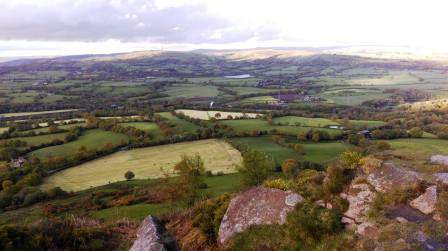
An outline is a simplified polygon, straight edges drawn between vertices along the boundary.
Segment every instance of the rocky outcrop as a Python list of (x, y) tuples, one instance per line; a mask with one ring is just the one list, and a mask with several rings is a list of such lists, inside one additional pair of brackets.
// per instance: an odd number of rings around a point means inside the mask
[(429, 162), (435, 164), (444, 165), (448, 165), (448, 156), (444, 155), (434, 155), (430, 157)]
[(442, 183), (446, 185), (448, 185), (448, 173), (436, 173), (432, 175), (436, 178), (437, 181)]
[(435, 211), (436, 207), (437, 199), (437, 186), (434, 185), (427, 188), (425, 192), (417, 198), (413, 200), (410, 202), (410, 206), (420, 211), (425, 214), (431, 214)]
[(342, 218), (342, 222), (346, 224), (349, 229), (352, 229), (361, 234), (365, 233), (367, 228), (371, 229), (374, 224), (366, 224), (366, 214), (369, 209), (369, 205), (374, 197), (374, 191), (370, 188), (368, 184), (351, 184), (349, 190), (347, 194), (341, 194), (341, 197), (346, 199), (349, 203), (349, 207)]
[(137, 238), (134, 242), (130, 250), (131, 251), (162, 251), (177, 250), (175, 242), (172, 240), (166, 232), (163, 225), (161, 225), (155, 217), (149, 216), (144, 219), (137, 231)]
[(277, 189), (257, 187), (241, 193), (232, 199), (221, 223), (218, 236), (218, 242), (221, 244), (225, 242), (237, 233), (242, 232), (251, 226), (255, 225), (272, 224), (285, 224), (287, 215), (291, 211), (292, 211), (295, 205), (303, 201), (303, 197), (296, 193), (288, 191), (287, 192)]
[(373, 186), (374, 186), (377, 191), (384, 192), (390, 191), (393, 188), (401, 187), (409, 185), (418, 181), (421, 179), (421, 175), (416, 172), (408, 170), (398, 167), (389, 161), (388, 163), (386, 163), (380, 168), (371, 172), (367, 177), (367, 181)]

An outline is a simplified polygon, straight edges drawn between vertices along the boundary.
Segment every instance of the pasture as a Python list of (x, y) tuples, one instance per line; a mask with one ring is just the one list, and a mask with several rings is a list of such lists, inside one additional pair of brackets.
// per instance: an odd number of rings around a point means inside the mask
[(205, 169), (215, 172), (221, 171), (225, 173), (230, 173), (235, 172), (235, 166), (241, 164), (241, 156), (238, 150), (234, 149), (231, 145), (222, 140), (210, 139), (191, 142), (187, 142), (136, 149), (118, 152), (105, 157), (88, 162), (59, 172), (47, 178), (44, 182), (43, 186), (47, 188), (59, 186), (65, 190), (72, 191), (76, 191), (106, 184), (110, 182), (114, 182), (124, 180), (124, 173), (127, 171), (132, 171), (137, 179), (156, 178), (163, 177), (167, 173), (173, 175), (173, 167), (181, 158), (182, 154), (192, 155), (196, 154), (200, 154), (204, 162)]
[(349, 148), (350, 145), (338, 142), (324, 142), (320, 143), (300, 142), (294, 139), (288, 139), (286, 143), (301, 143), (304, 147), (305, 155), (301, 155), (291, 148), (274, 143), (270, 136), (263, 136), (259, 137), (253, 137), (235, 138), (229, 139), (234, 146), (241, 147), (247, 147), (251, 149), (263, 152), (271, 155), (276, 163), (276, 165), (281, 165), (282, 162), (287, 159), (295, 159), (301, 161), (307, 161), (322, 164), (338, 157), (340, 153)]
[(275, 124), (279, 123), (283, 125), (295, 126), (314, 127), (327, 127), (331, 125), (339, 125), (339, 123), (328, 119), (322, 118), (310, 118), (294, 116), (286, 116), (282, 117), (274, 118), (273, 121)]
[[(191, 118), (194, 118), (204, 120), (208, 120), (211, 118), (222, 119), (220, 120), (228, 119), (230, 115), (233, 118), (255, 118), (259, 116), (261, 116), (261, 114), (255, 113), (248, 113), (234, 112), (212, 111), (188, 110), (190, 109), (178, 109), (174, 111), (177, 113), (181, 113)], [(220, 116), (216, 118), (216, 116), (219, 112)]]
[[(275, 129), (278, 132), (287, 134), (292, 135), (296, 135), (301, 132), (307, 132), (312, 128), (308, 127), (296, 126), (285, 126), (269, 125), (268, 122), (260, 119), (241, 119), (237, 120), (227, 120), (220, 122), (227, 125), (234, 129), (238, 132), (244, 132), (249, 133), (254, 130), (263, 131), (270, 131)], [(339, 135), (343, 132), (339, 129), (319, 128), (314, 128), (319, 130), (328, 132), (330, 135), (335, 136)]]
[(387, 140), (396, 154), (397, 153), (402, 155), (406, 155), (415, 157), (426, 158), (436, 154), (448, 155), (448, 140), (437, 139), (429, 138), (425, 138), (419, 139), (412, 138), (408, 139), (403, 139)]
[(196, 131), (199, 127), (196, 125), (190, 122), (179, 118), (173, 115), (169, 112), (161, 112), (159, 113), (155, 113), (158, 115), (165, 119), (166, 119), (175, 126), (175, 132), (178, 134), (182, 134), (183, 132), (187, 132), (192, 133)]
[(31, 155), (34, 155), (42, 159), (45, 159), (51, 157), (67, 157), (73, 155), (77, 152), (80, 147), (85, 146), (89, 150), (97, 150), (103, 148), (106, 144), (110, 142), (114, 145), (118, 145), (122, 143), (128, 141), (128, 137), (125, 135), (99, 129), (94, 129), (85, 131), (77, 140), (64, 144), (44, 148), (31, 152)]
[(51, 134), (43, 135), (28, 137), (23, 137), (11, 138), (14, 140), (19, 140), (27, 142), (28, 146), (36, 146), (41, 144), (53, 142), (51, 141), (56, 140), (64, 140), (66, 133), (57, 133), (55, 134)]
[(120, 126), (127, 127), (132, 127), (145, 131), (153, 133), (161, 133), (161, 131), (157, 124), (150, 122), (122, 122), (124, 123), (119, 123)]

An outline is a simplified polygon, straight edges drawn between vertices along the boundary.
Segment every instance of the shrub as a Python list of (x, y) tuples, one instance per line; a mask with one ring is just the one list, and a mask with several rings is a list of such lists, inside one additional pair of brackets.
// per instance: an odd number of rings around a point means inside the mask
[(291, 189), (292, 187), (292, 182), (279, 178), (277, 179), (273, 179), (264, 181), (263, 186), (270, 188), (273, 188), (282, 190), (286, 191)]
[(205, 171), (205, 176), (210, 177), (214, 176), (213, 175), (213, 172), (209, 170)]
[(440, 214), (440, 216), (444, 219), (448, 219), (448, 191), (443, 191), (439, 193), (438, 197), (437, 204), (436, 203), (437, 210)]
[(340, 232), (343, 228), (341, 221), (342, 215), (341, 213), (335, 210), (330, 210), (322, 207), (311, 201), (305, 201), (304, 203), (300, 203), (296, 206), (295, 210), (290, 213), (287, 218), (288, 230), (289, 236), (300, 244), (304, 243), (304, 247), (316, 244), (323, 238), (334, 234)]
[(346, 150), (340, 155), (340, 159), (347, 169), (355, 169), (357, 168), (362, 157), (363, 156), (359, 153), (355, 151), (351, 150)]
[(421, 138), (423, 134), (423, 130), (421, 128), (417, 127), (414, 127), (410, 129), (409, 132), (408, 132), (411, 137), (416, 138)]
[(328, 193), (332, 194), (336, 194), (341, 193), (343, 189), (346, 182), (346, 179), (344, 175), (344, 169), (337, 165), (331, 165), (327, 167), (326, 175), (323, 186), (325, 191)]
[(282, 164), (281, 168), (283, 173), (286, 177), (292, 177), (296, 175), (298, 171), (299, 167), (299, 163), (297, 160), (293, 159), (286, 159)]
[(384, 141), (378, 141), (376, 144), (376, 148), (380, 151), (390, 150), (391, 148), (390, 144), (388, 142)]
[(382, 166), (382, 161), (378, 159), (371, 155), (370, 155), (361, 159), (359, 163), (360, 163), (362, 170), (367, 174), (368, 174)]
[(274, 162), (271, 157), (259, 151), (250, 150), (243, 153), (243, 165), (239, 168), (239, 172), (243, 174), (243, 181), (244, 185), (249, 186), (254, 186), (262, 184), (265, 179), (269, 177), (275, 166)]
[(134, 178), (135, 176), (133, 172), (131, 171), (127, 171), (124, 175), (124, 176), (128, 181)]
[(225, 213), (230, 202), (230, 194), (224, 194), (215, 199), (206, 201), (198, 206), (193, 210), (194, 216), (192, 223), (194, 227), (198, 227), (207, 237), (208, 242), (212, 244), (216, 242), (217, 237), (220, 225), (223, 217)]

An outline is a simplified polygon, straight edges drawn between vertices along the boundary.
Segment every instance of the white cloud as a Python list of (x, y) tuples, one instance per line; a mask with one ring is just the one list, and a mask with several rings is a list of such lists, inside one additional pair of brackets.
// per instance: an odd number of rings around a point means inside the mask
[[(445, 31), (448, 17), (445, 12), (448, 8), (448, 2), (440, 0), (305, 0), (112, 0), (0, 0), (0, 41), (42, 41), (34, 45), (51, 44), (57, 41), (67, 43), (78, 43), (92, 46), (103, 43), (105, 48), (133, 48), (139, 43), (139, 47), (158, 47), (163, 43), (165, 48), (195, 48), (206, 45), (213, 48), (237, 46), (244, 47), (249, 45), (258, 46), (270, 45), (323, 46), (356, 44), (363, 45), (417, 46), (438, 50), (445, 50), (448, 43), (448, 35)], [(109, 40), (121, 46), (111, 46)], [(0, 50), (0, 55), (6, 53)]]

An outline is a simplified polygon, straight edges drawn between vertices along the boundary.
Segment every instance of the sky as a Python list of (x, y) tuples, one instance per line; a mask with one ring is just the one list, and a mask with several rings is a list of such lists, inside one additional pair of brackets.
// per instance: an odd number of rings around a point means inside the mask
[(108, 53), (147, 50), (189, 50), (202, 48), (217, 49), (271, 47), (310, 47), (368, 45), (410, 47), (433, 51), (448, 52), (447, 11), (448, 1), (440, 0), (255, 0), (0, 0), (0, 57), (46, 56)]

